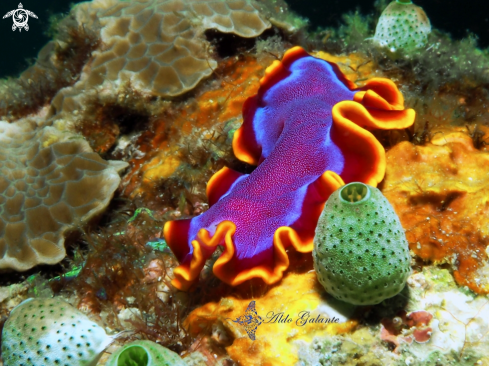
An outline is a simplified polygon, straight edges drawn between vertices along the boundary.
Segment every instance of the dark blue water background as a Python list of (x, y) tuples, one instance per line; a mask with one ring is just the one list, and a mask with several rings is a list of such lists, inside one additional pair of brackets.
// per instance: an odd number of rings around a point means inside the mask
[[(55, 14), (68, 12), (71, 4), (81, 2), (70, 0), (23, 0), (22, 3), (25, 9), (32, 11), (37, 15), (38, 19), (29, 18), (30, 31), (12, 31), (12, 18), (0, 19), (0, 77), (19, 75), (35, 58), (39, 50), (50, 38), (45, 34), (49, 26), (49, 16)], [(434, 27), (450, 32), (454, 38), (459, 39), (471, 32), (479, 36), (479, 45), (483, 48), (489, 47), (489, 2), (480, 0), (416, 0), (415, 3), (423, 7), (428, 15)], [(311, 20), (311, 28), (332, 26), (337, 27), (340, 23), (342, 14), (359, 8), (364, 15), (373, 12), (373, 0), (287, 0), (293, 10)], [(18, 0), (0, 0), (0, 17), (12, 10), (18, 8)]]
[[(0, 0), (0, 77), (11, 76), (17, 75), (28, 67), (35, 59), (39, 51), (50, 39), (45, 33), (49, 27), (49, 19), (51, 15), (62, 13), (67, 14), (71, 8), (70, 4), (81, 2), (82, 1), (65, 0)], [(29, 31), (21, 30), (12, 31), (13, 22), (11, 17), (3, 19), (3, 16), (11, 10), (18, 9), (19, 1), (23, 4), (23, 8), (31, 11), (38, 16), (38, 19), (29, 17), (28, 21)]]

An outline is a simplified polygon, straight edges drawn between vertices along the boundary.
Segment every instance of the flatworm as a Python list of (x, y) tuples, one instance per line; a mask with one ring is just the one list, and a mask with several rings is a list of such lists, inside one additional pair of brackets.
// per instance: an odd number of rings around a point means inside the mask
[(244, 122), (234, 135), (233, 148), (235, 155), (243, 161), (258, 166), (250, 175), (241, 174), (226, 167), (217, 172), (208, 182), (207, 191), (210, 207), (208, 211), (191, 219), (166, 222), (164, 229), (165, 239), (181, 264), (174, 271), (175, 278), (172, 283), (179, 289), (186, 290), (197, 280), (206, 261), (220, 244), (225, 248), (213, 267), (213, 273), (223, 281), (234, 286), (253, 278), (260, 278), (269, 285), (279, 281), (290, 263), (285, 249), (291, 246), (300, 252), (311, 252), (316, 224), (326, 200), (332, 192), (345, 183), (357, 181), (375, 186), (382, 180), (385, 173), (385, 150), (368, 129), (399, 129), (408, 127), (414, 123), (415, 111), (403, 107), (404, 99), (393, 82), (386, 79), (375, 78), (368, 81), (364, 87), (356, 89), (354, 84), (347, 80), (336, 65), (309, 55), (299, 46), (286, 51), (282, 61), (275, 61), (266, 71), (257, 94), (246, 101), (243, 107)]

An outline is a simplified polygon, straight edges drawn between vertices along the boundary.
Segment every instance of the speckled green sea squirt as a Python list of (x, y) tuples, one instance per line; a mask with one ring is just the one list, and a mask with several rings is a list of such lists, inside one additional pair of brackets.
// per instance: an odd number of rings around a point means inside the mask
[(105, 366), (186, 366), (186, 363), (182, 360), (178, 354), (154, 342), (146, 340), (140, 340), (127, 344), (112, 354)]
[(382, 47), (387, 47), (393, 52), (400, 50), (410, 52), (425, 47), (428, 41), (428, 36), (431, 32), (431, 24), (426, 14), (421, 7), (415, 5), (409, 0), (398, 0), (392, 2), (385, 8), (378, 21), (373, 41)]
[(314, 240), (313, 259), (319, 281), (329, 293), (338, 299), (356, 305), (373, 305), (398, 294), (404, 287), (408, 276), (411, 272), (409, 249), (405, 234), (398, 217), (387, 200), (377, 188), (361, 183), (355, 182), (341, 187), (330, 196), (319, 219)]
[(31, 298), (24, 301), (13, 309), (3, 328), (2, 337), (2, 354), (4, 366), (92, 366), (96, 364), (104, 349), (114, 340), (114, 336), (108, 336), (102, 328), (92, 321), (85, 315), (66, 302), (58, 299), (36, 298)]

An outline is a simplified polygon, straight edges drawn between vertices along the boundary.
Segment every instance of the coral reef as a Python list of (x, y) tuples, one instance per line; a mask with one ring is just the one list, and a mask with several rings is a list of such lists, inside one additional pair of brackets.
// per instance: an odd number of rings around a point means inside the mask
[(56, 27), (56, 34), (53, 40), (44, 46), (39, 53), (35, 64), (28, 68), (17, 78), (9, 78), (5, 80), (0, 80), (0, 116), (5, 120), (14, 120), (36, 112), (51, 101), (51, 100), (60, 89), (74, 84), (78, 79), (83, 67), (91, 56), (91, 52), (99, 46), (99, 36), (96, 30), (77, 22), (72, 16), (68, 16), (58, 23)]
[(393, 52), (400, 49), (408, 53), (412, 51), (426, 46), (428, 42), (428, 36), (431, 31), (431, 24), (426, 14), (421, 7), (415, 5), (409, 0), (397, 0), (391, 2), (385, 9), (379, 18), (374, 36), (372, 40), (381, 47), (386, 47)]
[(205, 77), (210, 75), (218, 63), (208, 55), (209, 44), (204, 37), (205, 30), (214, 29), (223, 33), (231, 33), (241, 37), (256, 37), (271, 25), (250, 0), (221, 1), (217, 0), (196, 1), (156, 0), (139, 0), (130, 2), (100, 1), (78, 5), (73, 11), (81, 25), (85, 20), (101, 28), (101, 39), (105, 46), (95, 51), (91, 61), (86, 67), (80, 80), (74, 87), (63, 90), (54, 99), (52, 104), (53, 114), (80, 109), (84, 103), (78, 103), (77, 98), (84, 96), (84, 90), (96, 87), (109, 90), (112, 84), (119, 85), (129, 81), (131, 86), (142, 93), (159, 96), (176, 96), (191, 90)]
[(25, 120), (12, 124), (0, 121), (0, 193), (0, 219), (0, 268), (9, 268), (22, 271), (41, 263), (55, 264), (65, 258), (64, 237), (66, 232), (76, 228), (104, 210), (107, 206), (120, 182), (118, 171), (126, 167), (127, 163), (116, 161), (108, 162), (92, 151), (86, 142), (70, 133), (60, 131), (53, 127), (38, 128), (36, 121)]
[(314, 57), (320, 58), (329, 62), (337, 64), (341, 71), (349, 81), (350, 81), (361, 87), (363, 87), (369, 79), (382, 76), (382, 73), (377, 70), (378, 65), (375, 64), (364, 55), (357, 53), (353, 53), (346, 55), (336, 55), (321, 51), (313, 53)]
[[(195, 335), (202, 353), (220, 354), (219, 350), (225, 348), (235, 363), (246, 365), (266, 364), (281, 365), (300, 364), (306, 366), (322, 365), (333, 366), (340, 364), (351, 366), (361, 364), (375, 366), (381, 361), (393, 366), (452, 365), (469, 366), (489, 363), (486, 350), (489, 345), (487, 318), (489, 310), (488, 301), (485, 296), (478, 296), (456, 285), (448, 270), (426, 265), (422, 271), (411, 274), (407, 281), (407, 288), (400, 294), (373, 307), (357, 308), (335, 300), (322, 292), (313, 273), (287, 274), (280, 284), (270, 289), (263, 295), (257, 294), (253, 297), (258, 314), (264, 322), (256, 328), (256, 341), (250, 340), (242, 326), (232, 321), (244, 314), (251, 299), (238, 294), (221, 298), (220, 302), (212, 302), (193, 311), (188, 318), (191, 334)], [(299, 312), (311, 310), (307, 323), (302, 326), (297, 324)], [(328, 318), (338, 318), (338, 323), (325, 323), (315, 322), (319, 315)]]
[[(207, 346), (214, 353), (220, 354), (219, 349), (225, 348), (227, 352), (234, 361), (241, 365), (247, 366), (258, 365), (292, 365), (297, 361), (297, 349), (293, 344), (298, 340), (309, 340), (316, 336), (326, 333), (333, 335), (350, 332), (358, 326), (358, 321), (354, 316), (354, 308), (344, 304), (325, 294), (317, 281), (315, 272), (306, 273), (296, 274), (288, 274), (279, 285), (267, 290), (263, 296), (258, 295), (252, 299), (256, 302), (256, 311), (263, 321), (256, 329), (256, 340), (251, 340), (246, 333), (245, 328), (234, 320), (244, 314), (251, 300), (250, 298), (242, 298), (242, 294), (238, 293), (223, 297), (217, 302), (211, 302), (193, 311), (186, 320), (191, 334), (197, 338), (196, 343), (201, 344), (200, 351), (204, 353)], [(206, 345), (207, 339), (211, 339), (211, 345)]]
[(107, 327), (117, 331), (129, 330), (133, 333), (123, 341), (142, 339), (148, 339), (179, 353), (189, 348), (191, 341), (182, 325), (183, 321), (195, 302), (205, 299), (210, 300), (208, 294), (196, 293), (196, 297), (179, 294), (171, 285), (171, 271), (176, 265), (176, 261), (164, 244), (154, 245), (158, 243), (165, 214), (141, 208), (137, 209), (132, 203), (120, 199), (113, 203), (118, 206), (106, 219), (107, 224), (86, 233), (79, 241), (79, 257), (75, 258), (74, 265), (82, 267), (80, 273), (74, 278), (49, 284), (59, 297), (66, 293), (77, 295), (73, 301), (79, 309), (92, 316), (102, 318)]
[(405, 230), (411, 250), (422, 259), (431, 261), (438, 264), (445, 263), (451, 265), (456, 280), (459, 284), (464, 285), (479, 293), (488, 293), (489, 285), (486, 279), (477, 276), (477, 271), (485, 261), (487, 257), (485, 250), (488, 244), (487, 202), (489, 195), (487, 187), (487, 174), (480, 167), (489, 165), (489, 153), (475, 149), (472, 139), (465, 128), (444, 128), (434, 132), (430, 143), (420, 146), (407, 142), (400, 143), (387, 153), (387, 169), (382, 191), (396, 211)]
[[(489, 308), (487, 298), (483, 296), (476, 296), (457, 286), (448, 270), (427, 266), (420, 272), (412, 274), (407, 282), (409, 291), (408, 302), (399, 309), (399, 304), (389, 300), (385, 305), (379, 305), (366, 314), (364, 323), (349, 333), (333, 335), (327, 334), (315, 336), (313, 340), (298, 340), (293, 344), (298, 350), (299, 363), (306, 366), (319, 365), (333, 366), (338, 364), (352, 366), (360, 364), (367, 365), (378, 365), (380, 360), (385, 364), (396, 366), (453, 365), (467, 366), (488, 364), (487, 349), (489, 343), (487, 319)], [(373, 326), (372, 321), (398, 325), (400, 333), (394, 343), (393, 335), (387, 340), (384, 326)], [(416, 331), (420, 332), (418, 341), (413, 341), (408, 338), (413, 337)], [(402, 342), (403, 332), (408, 339)], [(411, 319), (406, 318), (407, 313), (411, 314)]]
[(328, 293), (343, 301), (358, 305), (373, 305), (398, 294), (402, 290), (411, 271), (409, 249), (403, 229), (399, 220), (391, 205), (378, 189), (362, 183), (355, 182), (344, 186), (332, 193), (325, 205), (318, 222), (314, 239), (313, 258), (319, 281), (325, 288)]
[(3, 328), (2, 335), (2, 355), (5, 366), (13, 366), (22, 365), (35, 366), (47, 364), (56, 365), (76, 364), (82, 366), (87, 365), (93, 365), (100, 356), (102, 351), (113, 341), (115, 337), (108, 336), (103, 329), (69, 304), (59, 299), (35, 299), (31, 298), (24, 301), (11, 311), (10, 315)]
[(401, 343), (406, 343), (410, 344), (414, 341), (418, 343), (425, 343), (429, 341), (431, 337), (432, 329), (429, 325), (433, 317), (433, 315), (423, 310), (418, 311), (407, 314), (403, 309), (397, 316), (391, 319), (389, 318), (382, 319), (381, 333), (380, 336), (381, 340), (392, 343), (396, 347), (393, 352), (398, 352)]
[[(322, 38), (316, 47), (335, 55), (353, 53), (356, 58), (363, 58), (365, 67), (375, 70), (377, 76), (390, 78), (398, 84), (406, 100), (406, 105), (415, 109), (418, 116), (414, 131), (420, 133), (424, 129), (426, 119), (433, 120), (432, 113), (438, 113), (447, 116), (451, 111), (455, 112), (451, 117), (462, 125), (469, 123), (482, 123), (487, 117), (487, 110), (483, 106), (488, 99), (487, 87), (489, 80), (487, 70), (489, 51), (477, 48), (477, 35), (469, 35), (461, 40), (453, 40), (449, 35), (434, 28), (428, 37), (426, 47), (406, 53), (403, 49), (398, 49), (394, 55), (385, 48), (372, 47), (372, 42), (365, 42), (365, 38), (374, 34), (378, 16), (374, 14), (363, 16), (356, 12), (343, 15), (344, 23), (338, 29), (328, 28), (321, 31), (317, 36)], [(379, 16), (387, 1), (377, 1)]]
[[(207, 90), (197, 94), (192, 100), (165, 112), (159, 117), (151, 121), (146, 131), (136, 138), (135, 142), (140, 153), (130, 159), (131, 169), (123, 180), (124, 194), (133, 199), (144, 196), (147, 202), (157, 202), (157, 207), (167, 206), (178, 207), (181, 214), (192, 214), (201, 204), (206, 203), (205, 184), (213, 174), (224, 165), (236, 166), (236, 160), (232, 155), (230, 146), (233, 132), (240, 126), (242, 107), (245, 100), (257, 92), (259, 85), (259, 77), (264, 71), (264, 67), (253, 57), (248, 55), (237, 58), (231, 58), (224, 61), (216, 71), (216, 74), (225, 76), (214, 81)], [(178, 205), (183, 193), (186, 202), (184, 206)], [(273, 57), (269, 57), (264, 59), (269, 63)], [(116, 147), (115, 157), (118, 152)]]
[(135, 341), (124, 346), (112, 354), (105, 364), (107, 366), (184, 366), (188, 365), (179, 357), (179, 355), (156, 343), (147, 340), (145, 341)]
[[(3, 363), (32, 350), (37, 356), (64, 364), (63, 354), (78, 357), (57, 346), (58, 338), (82, 350), (83, 358), (97, 342), (78, 342), (77, 322), (73, 340), (54, 337), (54, 348), (42, 332), (61, 331), (63, 320), (48, 325), (29, 309), (27, 332), (12, 332), (12, 325), (24, 317), (15, 306), (27, 298), (36, 297), (20, 306), (39, 301), (67, 301), (86, 315), (70, 307), (68, 315), (86, 324), (93, 320), (105, 347), (110, 334), (121, 333), (104, 352), (97, 348), (92, 355), (99, 366), (112, 363), (148, 364), (154, 352), (141, 346), (155, 342), (189, 365), (266, 365), (379, 366), (489, 365), (488, 310), (489, 277), (487, 159), (489, 139), (488, 51), (477, 49), (475, 36), (458, 42), (425, 23), (407, 42), (400, 39), (420, 17), (418, 13), (375, 25), (388, 0), (379, 0), (368, 17), (356, 12), (344, 15), (341, 27), (306, 32), (306, 21), (291, 14), (282, 0), (96, 0), (75, 5), (68, 16), (55, 25), (54, 40), (42, 50), (35, 64), (18, 78), (0, 82), (0, 91), (0, 219), (0, 267), (22, 270), (36, 264), (60, 262), (57, 266), (38, 266), (27, 272), (10, 271), (0, 277), (0, 328), (4, 327)], [(337, 236), (329, 245), (316, 242), (315, 256), (328, 245), (339, 257), (321, 271), (351, 272), (361, 287), (347, 294), (359, 307), (335, 299), (335, 289), (320, 285), (311, 254), (315, 225), (329, 195), (337, 186), (356, 181), (378, 186), (397, 213), (411, 251), (401, 250), (403, 270), (391, 293), (368, 302), (363, 296), (369, 275), (345, 249), (350, 238), (355, 244), (382, 239), (405, 243), (401, 227), (393, 234), (367, 222), (363, 241), (349, 235), (347, 220), (337, 208), (325, 219), (335, 220)], [(382, 247), (358, 254), (380, 271), (371, 276), (388, 275), (390, 266), (381, 260)], [(17, 333), (30, 335), (33, 327), (41, 339), (17, 340)], [(13, 253), (23, 257), (14, 265), (2, 261)], [(120, 179), (117, 171), (126, 165), (107, 160), (126, 161), (129, 168)], [(312, 55), (292, 47), (300, 45)], [(76, 228), (78, 235), (66, 235)]]
[(358, 89), (342, 75), (336, 66), (312, 57), (298, 46), (286, 52), (282, 62), (276, 61), (267, 69), (256, 96), (247, 100), (243, 107), (244, 121), (242, 127), (235, 132), (233, 140), (233, 151), (239, 159), (247, 163), (260, 166), (251, 174), (246, 175), (225, 167), (213, 176), (207, 186), (210, 209), (204, 214), (189, 220), (172, 221), (165, 224), (164, 234), (169, 246), (181, 263), (175, 271), (174, 286), (186, 290), (197, 280), (201, 269), (219, 244), (226, 248), (212, 269), (218, 278), (234, 286), (253, 278), (260, 278), (269, 284), (279, 281), (289, 264), (286, 248), (290, 246), (300, 252), (312, 252), (313, 232), (326, 198), (344, 181), (362, 181), (376, 185), (383, 177), (385, 166), (384, 149), (367, 129), (387, 129), (406, 128), (414, 122), (414, 111), (403, 109), (403, 98), (393, 83), (384, 79), (371, 79), (363, 89)]

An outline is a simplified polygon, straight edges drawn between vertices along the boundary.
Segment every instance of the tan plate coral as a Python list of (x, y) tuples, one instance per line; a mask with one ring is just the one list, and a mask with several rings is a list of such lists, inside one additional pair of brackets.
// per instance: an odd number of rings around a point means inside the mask
[(38, 264), (53, 264), (62, 260), (66, 254), (64, 246), (64, 235), (66, 231), (86, 222), (95, 215), (99, 213), (107, 206), (119, 184), (120, 178), (117, 171), (128, 165), (122, 162), (108, 162), (92, 151), (86, 141), (69, 133), (63, 133), (52, 127), (37, 129), (36, 122), (22, 121), (14, 124), (0, 122), (0, 269), (26, 270)]
[(218, 63), (208, 55), (209, 42), (203, 37), (206, 30), (213, 29), (225, 33), (231, 33), (241, 37), (256, 37), (271, 25), (251, 0), (136, 0), (129, 2), (100, 0), (88, 3), (83, 3), (74, 10), (79, 23), (101, 28), (102, 47), (93, 53), (92, 61), (86, 66), (80, 80), (74, 87), (60, 92), (53, 102), (54, 111), (76, 109), (73, 98), (84, 90), (108, 83), (120, 84), (128, 81), (139, 91), (153, 95), (169, 97), (182, 94), (192, 89), (204, 78), (210, 75)]

